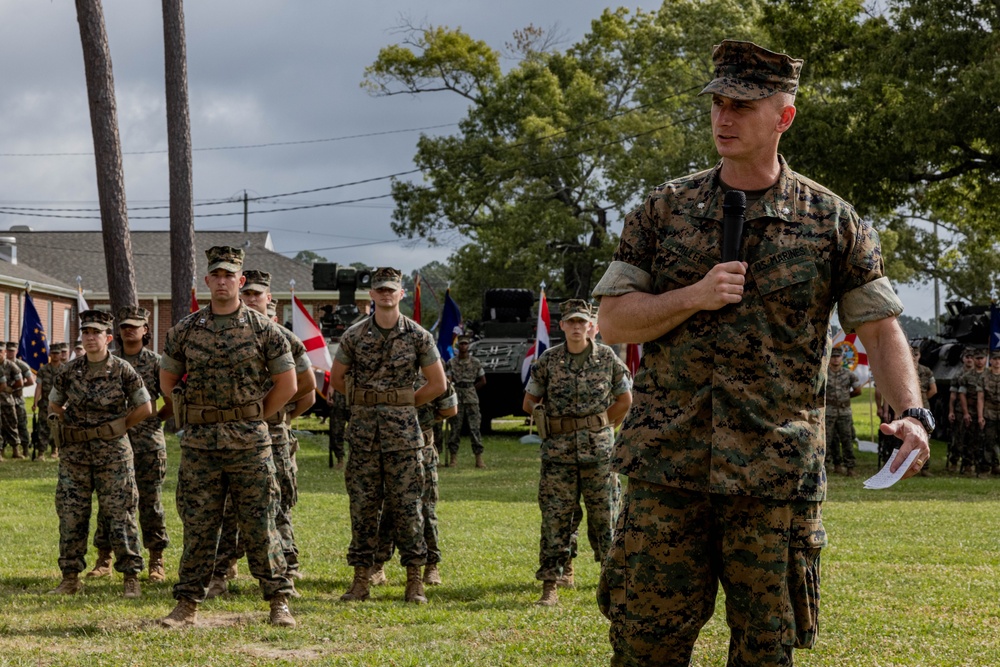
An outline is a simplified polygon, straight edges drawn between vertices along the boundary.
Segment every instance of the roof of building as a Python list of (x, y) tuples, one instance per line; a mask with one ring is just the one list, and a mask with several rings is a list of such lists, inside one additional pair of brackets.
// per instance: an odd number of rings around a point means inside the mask
[[(18, 265), (0, 266), (0, 274), (13, 275), (11, 269), (43, 268), (62, 284), (76, 288), (78, 275), (85, 293), (106, 294), (108, 290), (102, 231), (6, 231), (2, 235), (16, 237)], [(213, 246), (224, 245), (243, 247), (246, 253), (244, 267), (271, 272), (273, 292), (288, 292), (290, 280), (295, 279), (295, 292), (312, 292), (312, 267), (274, 252), (269, 232), (195, 231), (197, 291), (206, 289), (200, 278), (206, 274), (207, 265), (205, 250)], [(137, 294), (171, 294), (171, 260), (169, 231), (133, 231), (130, 233)]]

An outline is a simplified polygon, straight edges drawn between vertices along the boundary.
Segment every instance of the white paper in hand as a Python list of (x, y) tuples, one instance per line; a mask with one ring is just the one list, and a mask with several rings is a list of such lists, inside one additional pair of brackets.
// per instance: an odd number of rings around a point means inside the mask
[(869, 489), (882, 489), (889, 488), (902, 478), (917, 456), (919, 452), (916, 450), (911, 451), (901, 466), (893, 474), (890, 469), (898, 454), (899, 450), (895, 448), (884, 467), (873, 476), (864, 482), (864, 488)]

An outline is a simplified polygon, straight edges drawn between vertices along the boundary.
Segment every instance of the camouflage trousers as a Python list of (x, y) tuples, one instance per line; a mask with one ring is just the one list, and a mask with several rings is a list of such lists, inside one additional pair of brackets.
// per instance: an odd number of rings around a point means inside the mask
[[(291, 519), (291, 510), (297, 502), (297, 490), (296, 475), (287, 445), (272, 445), (276, 479), (279, 489), (280, 497), (275, 517), (275, 522), (286, 563), (286, 571), (291, 572), (299, 568), (298, 554)], [(239, 537), (239, 523), (235, 505), (230, 493), (226, 500), (221, 536), (216, 555), (214, 574), (218, 576), (224, 576), (231, 560), (237, 560), (245, 553)]]
[[(163, 551), (170, 545), (166, 529), (164, 507), (162, 501), (162, 488), (167, 466), (167, 454), (165, 449), (158, 450), (134, 451), (133, 455), (136, 485), (138, 490), (138, 514), (142, 535), (142, 542), (149, 551)], [(110, 522), (104, 508), (99, 508), (93, 543), (98, 549), (110, 549)]]
[(687, 667), (701, 627), (711, 618), (720, 581), (726, 594), (726, 614), (731, 633), (728, 665), (792, 666), (792, 648), (812, 648), (818, 633), (820, 550), (826, 543), (819, 502), (787, 501), (698, 493), (629, 479), (611, 550), (604, 562), (597, 597), (600, 610), (611, 622), (609, 636), (614, 653), (612, 666)]
[(469, 427), (473, 453), (478, 455), (483, 453), (484, 449), (481, 436), (481, 411), (478, 403), (463, 403), (459, 402), (457, 415), (448, 419), (449, 429), (449, 435), (448, 448), (450, 452), (455, 453), (459, 452), (463, 424), (467, 422)]
[(329, 413), (329, 446), (335, 457), (339, 460), (345, 458), (345, 437), (346, 427), (350, 414), (343, 396), (338, 392)]
[(144, 567), (136, 519), (136, 509), (138, 498), (132, 460), (126, 459), (100, 466), (72, 463), (62, 458), (59, 463), (55, 502), (59, 523), (59, 567), (63, 574), (80, 573), (86, 568), (85, 558), (92, 506), (92, 496), (96, 492), (99, 508), (108, 519), (108, 532), (110, 545), (115, 554), (115, 570), (128, 574), (138, 574)]
[[(570, 541), (570, 558), (575, 559), (578, 554), (579, 528), (584, 518), (584, 511), (580, 502), (581, 496), (578, 492), (573, 511), (572, 525), (573, 529)], [(597, 534), (588, 521), (587, 532), (588, 542), (593, 552), (595, 561), (601, 563), (605, 554), (601, 550), (600, 542)], [(617, 510), (621, 502), (621, 483), (618, 475), (614, 474), (612, 478), (613, 505)]]
[(582, 465), (559, 463), (543, 460), (539, 483), (538, 500), (542, 518), (539, 559), (539, 566), (535, 576), (538, 580), (553, 581), (559, 578), (570, 561), (573, 549), (574, 513), (579, 507), (579, 500), (582, 496), (587, 512), (588, 534), (593, 533), (596, 544), (595, 552), (599, 560), (603, 560), (611, 545), (612, 532), (618, 509), (617, 475), (610, 468), (610, 462), (592, 465)]
[(38, 456), (44, 454), (50, 443), (50, 431), (47, 417), (48, 413), (48, 402), (47, 401), (40, 401), (37, 410), (37, 417), (34, 429), (38, 435), (35, 450)]
[(828, 416), (826, 418), (826, 459), (828, 466), (831, 462), (834, 466), (844, 466), (849, 469), (853, 469), (856, 464), (853, 442), (854, 438), (853, 419), (850, 415), (842, 416)]
[(352, 448), (346, 465), (345, 478), (350, 504), (352, 539), (347, 555), (348, 565), (372, 567), (379, 544), (379, 526), (381, 513), (386, 510), (392, 515), (394, 526), (392, 538), (400, 553), (401, 563), (405, 566), (426, 564), (427, 549), (424, 533), (421, 497), (424, 491), (424, 476), (422, 449), (414, 449), (388, 452), (356, 450)]
[[(433, 441), (433, 428), (423, 432), (426, 444), (423, 450), (424, 486), (421, 498), (421, 508), (423, 519), (423, 534), (427, 549), (426, 564), (436, 564), (442, 561), (438, 537), (438, 522), (436, 514), (436, 504), (439, 497), (438, 476), (439, 455)], [(380, 519), (378, 548), (375, 554), (375, 563), (385, 563), (392, 559), (395, 546), (393, 537), (395, 532), (395, 519), (390, 510), (384, 506)]]
[(28, 455), (28, 447), (30, 444), (30, 434), (28, 430), (28, 424), (27, 413), (23, 397), (17, 399), (14, 407), (17, 420), (17, 426), (19, 439), (23, 447), (23, 451), (26, 456)]
[(18, 430), (16, 409), (14, 404), (5, 404), (0, 404), (0, 437), (2, 437), (2, 446), (0, 446), (0, 452), (10, 446), (15, 453), (20, 443), (20, 438)]
[(952, 438), (949, 450), (949, 463), (955, 466), (961, 464), (962, 468), (975, 466), (977, 461), (976, 453), (975, 432), (979, 427), (973, 423), (966, 424), (960, 412), (952, 425)]
[(250, 572), (259, 581), (264, 598), (268, 600), (277, 594), (290, 595), (293, 591), (292, 581), (286, 576), (286, 565), (275, 523), (275, 516), (279, 501), (279, 493), (270, 446), (252, 449), (205, 450), (182, 446), (176, 496), (176, 503), (184, 528), (183, 552), (173, 593), (175, 599), (186, 598), (195, 602), (203, 602), (213, 572), (227, 496), (231, 494), (236, 509), (241, 539), (246, 550)]

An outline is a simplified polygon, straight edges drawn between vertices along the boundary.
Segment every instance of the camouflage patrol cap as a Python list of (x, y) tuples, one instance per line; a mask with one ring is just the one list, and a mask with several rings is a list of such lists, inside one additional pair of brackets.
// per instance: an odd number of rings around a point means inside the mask
[(568, 299), (560, 304), (561, 321), (566, 321), (572, 319), (583, 319), (589, 322), (593, 320), (590, 306), (588, 302), (582, 299)]
[(974, 356), (974, 352), (971, 348), (967, 348), (963, 350), (962, 355), (961, 354), (962, 359), (968, 358), (972, 358)]
[(148, 324), (148, 319), (150, 314), (148, 310), (144, 308), (135, 306), (130, 306), (119, 309), (117, 318), (119, 327), (127, 325), (136, 327), (140, 327)]
[(471, 343), (472, 339), (470, 335), (462, 335), (458, 336), (457, 342), (460, 344), (463, 343)]
[(757, 100), (770, 97), (779, 92), (795, 94), (803, 61), (784, 54), (773, 52), (748, 41), (726, 40), (713, 48), (714, 78), (699, 94), (717, 94), (736, 100)]
[(398, 290), (402, 289), (402, 273), (397, 269), (390, 267), (378, 267), (372, 276), (372, 289), (377, 289), (385, 287), (389, 287)]
[(273, 299), (267, 304), (266, 308), (267, 316), (270, 317), (275, 317), (277, 313), (278, 299)]
[(235, 273), (241, 271), (244, 259), (244, 253), (243, 249), (229, 246), (214, 246), (205, 251), (208, 262), (207, 272), (210, 273), (215, 270), (220, 268)]
[(842, 357), (844, 353), (843, 348), (838, 345), (834, 345), (831, 351), (831, 357)]
[(10, 341), (6, 342), (5, 347), (8, 350), (17, 350), (19, 346), (18, 342), (14, 341)]
[(976, 348), (973, 353), (974, 358), (985, 358), (989, 355), (985, 348)]
[[(114, 318), (109, 312), (94, 309), (83, 311), (80, 315), (80, 321), (81, 319), (80, 330), (90, 328), (106, 331), (110, 330), (113, 326)], [(82, 346), (82, 343), (77, 346)]]
[(50, 344), (50, 352), (60, 352), (64, 351), (68, 349), (68, 344), (64, 342), (58, 342)]
[(271, 279), (271, 275), (267, 272), (256, 270), (246, 270), (242, 272), (246, 279), (245, 283), (241, 289), (241, 292), (251, 291), (261, 293), (265, 293), (269, 291)]

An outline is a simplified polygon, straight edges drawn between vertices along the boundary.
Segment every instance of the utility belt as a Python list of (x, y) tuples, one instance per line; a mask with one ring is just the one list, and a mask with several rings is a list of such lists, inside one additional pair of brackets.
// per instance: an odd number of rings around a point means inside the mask
[(851, 402), (849, 398), (845, 400), (837, 400), (832, 402), (832, 407), (840, 408), (843, 409), (851, 407)]
[(473, 382), (453, 382), (453, 386), (457, 388), (473, 388), (476, 384)]
[(294, 404), (290, 405), (287, 405), (280, 409), (274, 414), (269, 417), (265, 420), (270, 426), (290, 425), (292, 421), (290, 415), (294, 408)]
[(556, 435), (586, 429), (594, 429), (606, 427), (610, 424), (607, 413), (608, 412), (604, 411), (597, 414), (584, 417), (546, 417), (546, 430), (549, 435)]
[(195, 425), (200, 425), (250, 420), (261, 420), (263, 413), (263, 401), (259, 400), (254, 402), (225, 409), (221, 409), (209, 406), (185, 405), (185, 423)]
[(126, 434), (126, 419), (123, 417), (99, 425), (94, 427), (85, 428), (67, 425), (61, 425), (61, 439), (63, 443), (79, 443), (97, 439), (106, 440), (111, 440)]
[(373, 406), (378, 405), (401, 406), (413, 406), (415, 403), (415, 390), (411, 387), (403, 387), (386, 390), (388, 391), (379, 391), (367, 389), (354, 389), (351, 404), (356, 405)]

